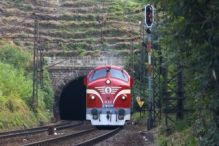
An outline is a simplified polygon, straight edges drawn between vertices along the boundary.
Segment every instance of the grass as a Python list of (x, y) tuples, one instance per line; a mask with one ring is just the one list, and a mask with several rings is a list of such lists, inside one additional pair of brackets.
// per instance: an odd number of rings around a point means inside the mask
[(142, 111), (141, 115), (140, 117), (140, 112), (134, 112), (136, 113), (132, 114), (132, 119), (133, 117), (136, 121), (137, 122), (146, 122), (148, 118), (148, 112), (143, 113)]
[[(141, 4), (144, 5), (142, 4), (146, 5), (147, 4), (147, 0), (129, 0), (129, 3), (132, 4), (137, 5)], [(125, 1), (127, 0), (120, 0), (124, 2)]]
[[(9, 130), (13, 129), (14, 127), (19, 128), (23, 128), (32, 127), (38, 125), (40, 121), (49, 121), (52, 115), (53, 114), (45, 112), (45, 109), (51, 109), (53, 104), (53, 92), (48, 79), (44, 79), (44, 89), (38, 91), (38, 99), (39, 107), (34, 113), (30, 108), (32, 101), (32, 97), (31, 99), (32, 93), (32, 68), (31, 55), (27, 52), (21, 51), (23, 50), (11, 42), (0, 41), (0, 101), (0, 131)], [(49, 73), (47, 71), (45, 71), (43, 76), (48, 77)]]
[[(154, 135), (156, 138), (156, 146), (197, 146), (198, 144), (194, 136), (195, 135), (195, 131), (193, 130), (193, 126), (189, 126), (188, 121), (187, 119), (174, 121), (176, 122), (174, 123), (169, 121), (169, 125), (171, 124), (172, 126), (171, 131), (172, 132), (167, 135), (166, 136), (165, 119), (164, 114), (162, 118), (160, 121), (159, 121), (155, 123), (156, 128), (155, 126), (153, 129), (158, 132)], [(175, 120), (174, 119), (175, 115), (170, 115), (171, 119)]]
[[(172, 123), (174, 122), (170, 122), (168, 123), (173, 125), (172, 132), (167, 136), (166, 134), (165, 117), (166, 116), (162, 115), (162, 119), (160, 121), (156, 121), (152, 130), (149, 131), (153, 133), (153, 137), (155, 138), (155, 146), (197, 146), (199, 145), (194, 135), (195, 135), (195, 131), (193, 126), (188, 124), (189, 118), (185, 118), (184, 120), (179, 120), (175, 121), (176, 124)], [(146, 122), (148, 118), (148, 112), (144, 113), (146, 114), (141, 114), (141, 119), (139, 111), (138, 111), (133, 114), (132, 115), (132, 121), (136, 122), (136, 126), (137, 125), (140, 123)], [(174, 120), (175, 115), (173, 114), (174, 115), (168, 115)], [(139, 129), (140, 131), (145, 130), (146, 126), (144, 127), (139, 126), (144, 129)], [(188, 117), (190, 116), (185, 116)]]
[[(32, 94), (32, 89), (30, 88), (32, 85), (32, 79), (25, 76), (23, 71), (15, 69), (12, 65), (4, 64), (0, 62), (0, 83), (1, 81), (0, 90), (0, 122), (1, 124), (0, 129), (4, 130), (9, 129), (13, 127), (17, 127), (22, 128), (25, 124), (25, 127), (23, 128), (36, 126), (40, 120), (48, 121), (49, 119), (47, 116), (51, 117), (51, 113), (50, 115), (42, 111), (44, 109), (45, 105), (44, 103), (39, 102), (40, 110), (39, 108), (39, 113), (44, 113), (37, 116), (30, 110), (29, 105), (30, 98)], [(41, 100), (42, 91), (39, 94), (39, 100)]]

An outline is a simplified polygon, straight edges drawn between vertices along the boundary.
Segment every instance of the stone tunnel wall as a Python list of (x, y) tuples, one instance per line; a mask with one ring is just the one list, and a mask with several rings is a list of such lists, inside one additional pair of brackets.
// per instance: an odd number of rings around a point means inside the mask
[(102, 58), (98, 57), (94, 58), (84, 58), (74, 57), (70, 58), (64, 57), (44, 57), (48, 60), (47, 61), (48, 66), (52, 66), (49, 69), (50, 74), (50, 78), (52, 82), (53, 89), (55, 90), (59, 85), (63, 83), (63, 80), (69, 76), (79, 77), (79, 76), (88, 74), (90, 70), (91, 70), (96, 67), (103, 65), (115, 65), (120, 67), (123, 68), (125, 64), (125, 58), (109, 57), (111, 58)]
[(67, 57), (45, 57), (47, 60), (49, 65), (53, 65), (51, 64), (56, 63), (62, 61), (61, 63), (56, 65), (56, 67), (59, 66), (69, 66), (90, 67), (96, 67), (102, 65), (114, 65), (118, 66), (123, 67), (125, 63), (125, 58), (111, 57), (106, 57), (102, 58), (100, 57), (88, 58), (72, 57), (71, 58)]

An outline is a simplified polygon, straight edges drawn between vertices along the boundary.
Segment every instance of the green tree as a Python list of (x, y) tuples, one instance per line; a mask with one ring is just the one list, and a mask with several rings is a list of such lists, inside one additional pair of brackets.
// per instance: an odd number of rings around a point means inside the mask
[(219, 51), (218, 47), (219, 43), (219, 21), (217, 21), (219, 18), (219, 1), (215, 0), (192, 0), (194, 1), (186, 0), (157, 0), (153, 1), (149, 0), (155, 7), (155, 12), (159, 17), (155, 18), (159, 22), (155, 24), (155, 28), (160, 32), (159, 42), (162, 46), (163, 50), (163, 57), (168, 56), (166, 63), (178, 62), (187, 68), (184, 74), (184, 79), (186, 96), (190, 99), (186, 106), (191, 109), (195, 109), (194, 119), (195, 134), (200, 145), (219, 145), (218, 136), (219, 138), (219, 119), (218, 121), (219, 113), (219, 88), (218, 84), (219, 72)]

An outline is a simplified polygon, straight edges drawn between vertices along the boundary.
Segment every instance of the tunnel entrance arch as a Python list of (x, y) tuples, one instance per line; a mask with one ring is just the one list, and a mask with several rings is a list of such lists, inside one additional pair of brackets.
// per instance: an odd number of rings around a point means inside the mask
[(83, 85), (83, 80), (85, 76), (81, 76), (73, 80), (65, 86), (60, 96), (59, 105), (59, 109), (60, 119), (63, 120), (85, 120), (86, 118), (86, 87), (87, 86)]
[[(69, 73), (61, 78), (57, 79), (59, 81), (55, 83), (56, 87), (54, 90), (55, 92), (54, 101), (53, 112), (55, 120), (85, 120), (86, 104), (86, 87), (83, 83), (83, 78), (85, 78), (91, 69), (87, 70), (81, 70), (81, 72), (76, 72), (78, 71), (72, 72), (67, 72)], [(80, 109), (80, 113), (79, 113), (75, 111), (79, 111)]]

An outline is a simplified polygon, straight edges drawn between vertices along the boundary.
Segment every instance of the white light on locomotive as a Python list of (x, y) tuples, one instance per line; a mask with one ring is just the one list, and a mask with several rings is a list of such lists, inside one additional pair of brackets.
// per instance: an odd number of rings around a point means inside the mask
[(108, 78), (106, 81), (106, 84), (110, 84), (111, 82)]
[(95, 96), (93, 95), (89, 98), (92, 100), (96, 99), (95, 98)]
[(123, 100), (127, 99), (126, 98), (123, 94), (122, 99)]

